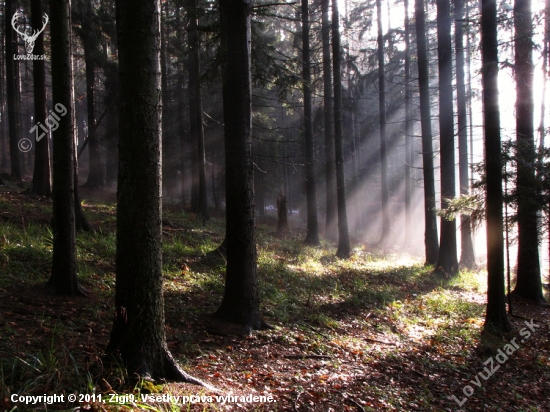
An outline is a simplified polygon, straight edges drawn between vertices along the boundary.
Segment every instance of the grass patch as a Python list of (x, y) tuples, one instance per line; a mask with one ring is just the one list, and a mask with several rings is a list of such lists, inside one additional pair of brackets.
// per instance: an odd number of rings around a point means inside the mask
[[(225, 260), (207, 254), (223, 241), (224, 220), (213, 218), (204, 225), (197, 216), (172, 207), (164, 211), (163, 240), (163, 268), (168, 346), (185, 370), (229, 392), (271, 394), (277, 397), (276, 410), (355, 410), (358, 403), (365, 410), (456, 410), (451, 394), (458, 396), (475, 371), (504, 341), (482, 335), (486, 273), (467, 270), (445, 281), (414, 257), (397, 254), (383, 256), (359, 246), (348, 260), (336, 259), (334, 245), (323, 241), (320, 247), (304, 247), (302, 232), (281, 239), (274, 237), (274, 227), (258, 226), (258, 270), (260, 295), (265, 319), (276, 328), (246, 337), (212, 335), (204, 319), (217, 309), (224, 291)], [(91, 292), (90, 298), (60, 298), (43, 295), (40, 288), (49, 277), (53, 239), (48, 225), (49, 203), (20, 195), (0, 195), (0, 205), (7, 213), (0, 223), (0, 345), (0, 399), (8, 399), (12, 393), (35, 395), (47, 393), (126, 394), (165, 393), (182, 396), (207, 394), (197, 388), (173, 384), (141, 382), (138, 386), (129, 386), (126, 374), (114, 359), (107, 369), (103, 353), (109, 338), (114, 301), (116, 245), (114, 204), (89, 197), (84, 201), (85, 211), (96, 231), (77, 235), (79, 278)], [(545, 401), (532, 402), (528, 393), (550, 379), (549, 348), (545, 342), (535, 351), (535, 336), (508, 362), (514, 366), (506, 370), (508, 382), (522, 382), (509, 391), (514, 407), (546, 409)], [(226, 410), (221, 404), (189, 404), (129, 402), (123, 396), (116, 402), (57, 405), (66, 409), (77, 407), (111, 411), (136, 410)], [(505, 397), (490, 380), (469, 401), (469, 407), (499, 410)], [(246, 410), (274, 410), (273, 405), (245, 404)], [(548, 336), (548, 325), (537, 335)]]

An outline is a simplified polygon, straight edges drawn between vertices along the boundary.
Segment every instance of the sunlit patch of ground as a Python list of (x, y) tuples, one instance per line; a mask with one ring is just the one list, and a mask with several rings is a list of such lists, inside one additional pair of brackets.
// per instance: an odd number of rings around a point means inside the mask
[[(78, 235), (79, 277), (91, 293), (89, 298), (55, 298), (45, 295), (41, 288), (48, 278), (52, 239), (47, 224), (48, 206), (41, 200), (13, 193), (0, 195), (0, 203), (7, 212), (0, 221), (0, 360), (1, 386), (0, 409), (11, 410), (10, 394), (70, 393), (147, 395), (151, 392), (176, 396), (273, 396), (276, 402), (201, 402), (147, 401), (104, 403), (83, 402), (82, 410), (143, 410), (166, 411), (187, 410), (412, 411), (461, 410), (452, 397), (464, 398), (463, 389), (508, 340), (517, 337), (526, 320), (534, 318), (540, 326), (507, 361), (468, 398), (462, 410), (550, 410), (548, 394), (550, 375), (549, 309), (514, 300), (513, 333), (503, 337), (488, 337), (482, 333), (485, 305), (485, 272), (464, 272), (450, 281), (436, 276), (417, 259), (395, 253), (388, 256), (358, 246), (350, 260), (336, 259), (334, 245), (313, 248), (302, 245), (303, 233), (297, 232), (285, 240), (272, 237), (275, 228), (260, 226), (258, 235), (260, 291), (265, 319), (276, 328), (244, 336), (239, 328), (213, 326), (208, 315), (215, 311), (223, 295), (224, 259), (204, 254), (223, 241), (223, 221), (214, 218), (203, 227), (200, 219), (176, 209), (166, 210), (163, 247), (167, 336), (170, 350), (188, 372), (221, 390), (217, 394), (193, 385), (159, 382), (151, 386), (129, 385), (123, 371), (105, 368), (102, 356), (109, 337), (113, 313), (115, 237), (113, 207), (87, 196), (86, 212), (98, 232)], [(76, 404), (63, 404), (58, 408), (70, 409)]]

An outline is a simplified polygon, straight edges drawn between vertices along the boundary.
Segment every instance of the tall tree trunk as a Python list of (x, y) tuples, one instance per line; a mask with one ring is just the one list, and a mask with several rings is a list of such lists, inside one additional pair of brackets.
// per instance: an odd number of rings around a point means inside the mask
[(545, 302), (542, 291), (539, 255), (538, 211), (539, 207), (537, 200), (537, 186), (534, 167), (536, 160), (533, 117), (534, 112), (533, 91), (532, 31), (531, 0), (514, 0), (515, 56), (516, 98), (517, 177), (516, 186), (518, 207), (517, 211), (518, 231), (518, 256), (517, 283), (513, 293), (517, 296), (539, 303)]
[[(466, 36), (467, 40), (466, 47), (467, 52), (465, 62), (466, 60), (466, 69), (468, 78), (467, 85), (467, 104), (469, 124), (469, 131), (470, 151), (469, 149), (470, 164), (474, 164), (473, 155), (474, 150), (473, 139), (474, 135), (472, 95), (472, 81), (471, 58), (471, 38), (470, 23), (466, 27)], [(470, 19), (470, 12), (469, 3), (470, 2), (466, 1), (466, 19)], [(473, 185), (473, 179), (471, 179), (471, 185)]]
[(542, 74), (543, 86), (542, 90), (540, 114), (539, 133), (540, 138), (539, 143), (539, 148), (541, 151), (544, 147), (545, 137), (545, 126), (546, 104), (545, 105), (548, 77), (548, 64), (550, 49), (549, 51), (550, 41), (550, 0), (545, 0), (544, 23), (543, 53), (542, 57), (543, 61), (542, 68)]
[(188, 0), (188, 7), (189, 25), (188, 36), (190, 52), (189, 59), (189, 88), (190, 110), (190, 129), (193, 143), (195, 147), (192, 152), (194, 157), (194, 169), (193, 173), (194, 179), (194, 184), (198, 184), (196, 202), (192, 206), (193, 211), (201, 216), (203, 222), (209, 219), (207, 200), (207, 189), (205, 165), (205, 155), (201, 92), (200, 87), (200, 42), (198, 24), (198, 0)]
[[(22, 131), (23, 125), (23, 114), (22, 91), (22, 83), (21, 62), (16, 60), (14, 67), (15, 89), (15, 95), (14, 106), (16, 114), (17, 129), (18, 131), (17, 141), (20, 142), (23, 137)], [(20, 155), (21, 175), (23, 176), (27, 174), (27, 168), (26, 159), (30, 150), (21, 151)], [(19, 49), (20, 47), (18, 42), (15, 42), (15, 48), (14, 53), (19, 55)]]
[(338, 247), (336, 255), (341, 258), (348, 258), (351, 254), (351, 250), (348, 227), (346, 197), (343, 149), (342, 122), (342, 91), (341, 68), (341, 51), (339, 21), (339, 16), (337, 0), (332, 0), (332, 38), (333, 60), (334, 98), (334, 121), (336, 180), (337, 195), (338, 217), (338, 230), (339, 236), (338, 243)]
[(94, 85), (95, 83), (95, 64), (91, 50), (86, 45), (84, 49), (86, 72), (86, 78), (88, 131), (88, 136), (89, 142), (88, 146), (89, 162), (89, 169), (88, 178), (85, 186), (94, 189), (105, 187), (105, 177), (101, 160), (101, 149), (100, 144), (97, 138), (97, 131), (95, 125)]
[(315, 176), (315, 167), (312, 116), (311, 76), (309, 20), (309, 13), (308, 0), (302, 0), (301, 4), (302, 14), (302, 72), (304, 103), (304, 133), (306, 160), (306, 184), (307, 206), (307, 234), (305, 239), (305, 243), (311, 245), (318, 245), (319, 241)]
[[(1, 94), (0, 109), (1, 120), (0, 131), (2, 133), (2, 137), (0, 142), (0, 146), (2, 150), (1, 165), (0, 165), (3, 169), (8, 167), (9, 138), (9, 134), (6, 119), (7, 118), (6, 111), (6, 95), (5, 82), (0, 80), (0, 90)], [(1, 50), (0, 55), (0, 79), (5, 79), (5, 64), (6, 58), (4, 41), (0, 41), (0, 46)], [(5, 35), (4, 38), (5, 41)]]
[[(50, 154), (49, 145), (49, 136), (46, 132), (39, 141), (35, 141), (35, 157), (32, 187), (32, 193), (42, 196), (51, 197), (51, 186)], [(41, 124), (45, 123), (47, 109), (46, 108), (45, 69), (45, 62), (42, 60), (33, 60), (34, 106), (34, 121), (35, 125)], [(31, 0), (31, 18), (33, 27), (41, 27), (43, 20), (42, 4), (41, 0)], [(44, 55), (44, 45), (43, 36), (39, 35), (36, 40), (35, 44), (34, 53), (40, 55)], [(42, 129), (38, 129), (42, 132)]]
[(17, 107), (17, 94), (16, 90), (18, 83), (16, 76), (16, 70), (15, 66), (17, 63), (14, 59), (14, 54), (17, 49), (14, 36), (14, 31), (11, 25), (11, 19), (14, 13), (12, 0), (6, 0), (4, 9), (5, 29), (6, 74), (8, 111), (9, 137), (11, 172), (12, 177), (19, 183), (22, 179), (22, 172), (21, 153), (18, 146), (20, 136)]
[(161, 34), (161, 47), (160, 54), (161, 76), (161, 92), (162, 110), (163, 114), (162, 119), (162, 135), (161, 137), (163, 150), (162, 151), (162, 190), (164, 203), (167, 203), (166, 200), (172, 197), (172, 187), (174, 178), (173, 174), (171, 146), (170, 127), (171, 120), (170, 118), (168, 81), (167, 48), (167, 42), (165, 34), (167, 30), (166, 26), (167, 24), (166, 20), (168, 2), (161, 2), (161, 11), (160, 18), (161, 24), (160, 28)]
[[(458, 134), (459, 146), (459, 167), (460, 195), (469, 195), (469, 173), (468, 150), (468, 140), (467, 117), (464, 65), (463, 18), (464, 11), (463, 6), (464, 0), (454, 0), (455, 30), (456, 77), (457, 97)], [(468, 269), (472, 269), (475, 264), (475, 259), (472, 238), (471, 224), (470, 217), (466, 215), (462, 215), (460, 228), (461, 234), (461, 253), (460, 264)]]
[(66, 110), (65, 116), (60, 120), (58, 129), (52, 132), (53, 144), (53, 188), (52, 192), (53, 206), (53, 249), (51, 277), (48, 282), (48, 289), (57, 294), (72, 295), (85, 293), (77, 281), (76, 254), (76, 249), (74, 163), (75, 152), (74, 143), (74, 98), (72, 86), (72, 61), (70, 27), (70, 15), (71, 4), (70, 0), (50, 0), (50, 9), (57, 11), (51, 15), (51, 34), (52, 46), (51, 55), (53, 100), (56, 104), (55, 108)]
[(405, 54), (404, 59), (405, 81), (405, 234), (406, 244), (408, 244), (411, 237), (411, 213), (412, 193), (411, 170), (414, 166), (413, 147), (411, 103), (412, 98), (410, 66), (410, 35), (409, 12), (409, 0), (404, 0), (404, 22)]
[(101, 157), (101, 147), (97, 135), (94, 98), (95, 90), (95, 55), (97, 47), (97, 41), (92, 21), (93, 17), (92, 3), (84, 0), (81, 4), (82, 12), (82, 36), (83, 40), (86, 80), (86, 88), (87, 108), (88, 142), (89, 169), (87, 181), (85, 186), (94, 189), (103, 188), (105, 185), (105, 175)]
[[(548, 62), (550, 58), (550, 0), (545, 0), (545, 12), (544, 16), (545, 26), (544, 38), (543, 57), (543, 65), (542, 69), (543, 75), (543, 88), (541, 110), (541, 118), (539, 128), (540, 137), (539, 146), (539, 150), (541, 153), (545, 146), (545, 122), (544, 120), (546, 111), (546, 107), (545, 103), (548, 79)], [(550, 219), (548, 219), (548, 225), (547, 229), (548, 237), (548, 257), (550, 263)], [(550, 271), (550, 264), (549, 266), (549, 273)]]
[(487, 308), (485, 322), (486, 329), (494, 329), (506, 332), (510, 330), (510, 324), (507, 317), (505, 308), (504, 279), (503, 217), (502, 208), (503, 203), (500, 126), (500, 116), (498, 98), (498, 46), (496, 0), (482, 0), (481, 28), (483, 101), (485, 133), (486, 206), (487, 230), (487, 267), (488, 275)]
[(161, 189), (161, 98), (160, 71), (160, 9), (158, 0), (147, 0), (139, 2), (120, 0), (117, 4), (117, 20), (121, 92), (120, 122), (119, 179), (117, 197), (117, 232), (115, 318), (106, 352), (120, 355), (130, 377), (138, 374), (140, 378), (169, 379), (198, 383), (178, 366), (169, 351), (166, 342), (162, 274), (161, 223), (162, 218)]
[(252, 153), (251, 116), (251, 71), (250, 50), (251, 46), (250, 3), (246, 0), (220, 0), (221, 45), (224, 58), (223, 77), (223, 100), (226, 172), (226, 241), (227, 264), (224, 296), (221, 304), (214, 316), (221, 319), (243, 325), (247, 331), (266, 327), (260, 312), (260, 302), (258, 286), (256, 241), (254, 215), (254, 173)]
[[(451, 24), (450, 7), (449, 0), (437, 0), (437, 26), (438, 48), (439, 88), (439, 114), (441, 174), (441, 209), (445, 210), (448, 206), (448, 202), (455, 197), (455, 154), (453, 104)], [(458, 273), (456, 229), (456, 223), (454, 219), (441, 218), (440, 246), (436, 270), (447, 277)]]
[(433, 148), (431, 122), (429, 72), (428, 61), (424, 4), (423, 0), (415, 0), (415, 11), (418, 57), (418, 67), (419, 89), (421, 121), (422, 147), (423, 172), (424, 182), (425, 251), (426, 259), (426, 264), (431, 265), (436, 264), (439, 250), (438, 241), (437, 224), (435, 210), (436, 205), (435, 196), (435, 186), (433, 156)]
[[(106, 185), (111, 187), (116, 185), (118, 169), (118, 138), (119, 134), (118, 129), (119, 121), (118, 110), (109, 110), (105, 116), (105, 120), (107, 132), (104, 137), (105, 155), (105, 159)], [(108, 60), (103, 68), (104, 74), (104, 82), (105, 94), (103, 98), (104, 107), (116, 107), (120, 89), (118, 73), (118, 62), (113, 60)], [(112, 32), (110, 35), (115, 36)]]
[(325, 156), (325, 175), (326, 197), (326, 219), (325, 238), (332, 240), (336, 240), (337, 232), (337, 200), (335, 180), (335, 158), (334, 137), (333, 114), (333, 102), (331, 64), (330, 47), (330, 31), (329, 8), (329, 0), (321, 0), (322, 12), (322, 46), (323, 72), (324, 114)]
[[(73, 102), (72, 111), (72, 118), (73, 126), (72, 124), (73, 136), (73, 174), (74, 196), (75, 218), (75, 226), (77, 232), (87, 231), (91, 231), (92, 228), (84, 214), (81, 202), (79, 177), (78, 156), (78, 143), (79, 145), (78, 129), (76, 126), (76, 108)], [(71, 79), (71, 92), (72, 100), (74, 103), (74, 76)], [(71, 70), (71, 76), (74, 71), (74, 67)], [(70, 34), (71, 27), (69, 25), (69, 32)], [(71, 55), (71, 64), (73, 63)]]
[(388, 172), (387, 148), (386, 127), (386, 104), (385, 75), (384, 40), (382, 24), (382, 19), (381, 0), (376, 0), (378, 27), (378, 34), (377, 38), (378, 46), (377, 52), (378, 60), (378, 74), (379, 96), (379, 114), (380, 136), (380, 155), (381, 181), (381, 211), (382, 215), (380, 245), (385, 246), (389, 232), (390, 226), (388, 205), (389, 197), (387, 172)]

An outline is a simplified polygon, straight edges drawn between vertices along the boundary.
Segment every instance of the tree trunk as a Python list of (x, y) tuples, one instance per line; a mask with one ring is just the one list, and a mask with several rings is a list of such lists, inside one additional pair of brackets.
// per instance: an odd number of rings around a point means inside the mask
[[(16, 60), (14, 67), (15, 95), (14, 105), (16, 116), (18, 135), (16, 139), (19, 143), (23, 137), (22, 133), (23, 121), (22, 90), (22, 85), (21, 62)], [(19, 157), (20, 155), (21, 175), (23, 176), (27, 174), (26, 168), (26, 164), (25, 160), (31, 150), (23, 152), (19, 149), (20, 150)], [(19, 54), (19, 44), (16, 40), (14, 54)]]
[(318, 245), (319, 241), (315, 176), (315, 165), (313, 136), (312, 115), (311, 76), (309, 21), (309, 11), (308, 0), (302, 0), (301, 4), (302, 16), (302, 72), (304, 103), (304, 133), (306, 160), (306, 184), (307, 206), (307, 234), (304, 242), (309, 245)]
[[(437, 26), (438, 48), (439, 88), (439, 114), (441, 174), (441, 209), (445, 210), (448, 206), (448, 202), (455, 197), (455, 154), (453, 104), (451, 24), (450, 7), (449, 0), (437, 0)], [(441, 217), (440, 249), (436, 266), (436, 271), (445, 276), (452, 276), (458, 273), (456, 230), (456, 223), (454, 219), (450, 220)]]
[[(1, 98), (1, 113), (0, 111), (1, 118), (0, 131), (2, 134), (0, 145), (2, 149), (1, 165), (2, 169), (8, 169), (8, 156), (10, 140), (9, 135), (8, 127), (6, 120), (7, 116), (6, 109), (6, 93), (5, 82), (1, 80), (0, 84)], [(1, 41), (0, 44), (1, 51), (0, 56), (0, 79), (6, 79), (5, 70), (5, 63), (6, 57), (4, 41)]]
[[(105, 160), (106, 184), (110, 187), (115, 186), (117, 180), (118, 166), (118, 139), (119, 133), (118, 129), (119, 121), (118, 110), (111, 110), (107, 112), (105, 120), (107, 132), (104, 137), (105, 155)], [(120, 89), (118, 73), (118, 62), (114, 61), (107, 61), (104, 68), (104, 86), (106, 91), (103, 99), (104, 107), (116, 107)]]
[(351, 254), (351, 250), (348, 227), (346, 197), (343, 149), (342, 122), (342, 91), (341, 68), (341, 51), (339, 21), (339, 16), (337, 0), (332, 0), (332, 31), (333, 65), (334, 91), (334, 121), (336, 178), (338, 217), (338, 230), (339, 236), (338, 243), (338, 247), (336, 255), (341, 258), (348, 258)]
[(94, 99), (95, 89), (95, 63), (97, 46), (97, 42), (93, 20), (93, 11), (91, 2), (87, 1), (79, 1), (80, 17), (82, 28), (80, 32), (83, 44), (85, 65), (87, 109), (88, 143), (89, 170), (87, 181), (85, 186), (94, 189), (105, 187), (105, 174), (101, 157), (101, 146), (97, 137)]
[[(472, 38), (473, 36), (475, 41), (475, 33), (471, 33), (470, 27), (469, 23), (466, 27), (466, 36), (467, 40), (466, 47), (467, 51), (466, 56), (466, 69), (468, 78), (467, 85), (467, 105), (468, 109), (469, 129), (469, 136), (470, 148), (469, 152), (470, 160), (470, 164), (474, 164), (474, 156), (473, 158), (474, 146), (473, 142), (474, 134), (473, 111), (472, 99), (473, 101), (472, 85), (471, 52), (472, 48), (471, 47)], [(470, 13), (469, 2), (467, 1), (465, 2), (466, 8), (466, 19), (470, 19)], [(470, 184), (473, 185), (473, 178)]]
[(390, 226), (388, 204), (389, 199), (387, 171), (388, 172), (387, 148), (386, 127), (386, 100), (385, 81), (384, 40), (382, 24), (382, 19), (381, 0), (376, 0), (378, 27), (378, 34), (377, 38), (378, 46), (377, 52), (378, 60), (378, 74), (379, 96), (379, 115), (380, 137), (380, 149), (381, 187), (381, 212), (382, 216), (381, 229), (381, 235), (379, 243), (383, 248), (386, 244), (389, 233)]
[(414, 166), (413, 147), (411, 101), (412, 99), (410, 65), (410, 35), (409, 12), (409, 0), (404, 0), (404, 24), (405, 54), (404, 59), (405, 81), (405, 240), (407, 245), (411, 237), (411, 213), (412, 193), (411, 170)]
[(516, 100), (517, 176), (516, 187), (518, 207), (517, 211), (518, 233), (518, 258), (517, 283), (513, 295), (539, 303), (545, 303), (542, 290), (539, 255), (538, 211), (540, 207), (537, 200), (537, 186), (534, 167), (536, 163), (533, 116), (534, 112), (533, 91), (532, 31), (531, 0), (515, 0), (514, 5), (515, 52)]
[(101, 157), (101, 147), (97, 137), (97, 133), (95, 125), (96, 120), (95, 117), (94, 91), (95, 79), (95, 64), (93, 52), (95, 48), (94, 41), (88, 38), (93, 34), (88, 33), (84, 42), (85, 67), (86, 75), (87, 116), (88, 132), (88, 136), (89, 142), (88, 146), (89, 162), (89, 169), (88, 178), (85, 186), (94, 189), (105, 187), (105, 174), (103, 168)]
[(415, 0), (415, 10), (418, 58), (419, 95), (420, 101), (423, 170), (424, 182), (425, 251), (426, 259), (426, 264), (431, 265), (436, 264), (439, 250), (438, 241), (437, 224), (435, 210), (436, 205), (435, 198), (435, 184), (433, 158), (433, 148), (431, 124), (431, 113), (428, 59), (426, 39), (426, 33), (424, 4), (423, 0)]
[(73, 81), (70, 24), (70, 15), (71, 4), (70, 0), (50, 0), (50, 9), (57, 11), (51, 15), (51, 34), (52, 46), (51, 55), (53, 100), (56, 107), (67, 111), (59, 122), (59, 127), (52, 132), (53, 144), (53, 223), (53, 251), (51, 276), (48, 282), (48, 289), (57, 294), (72, 295), (83, 294), (84, 290), (78, 285), (76, 262), (76, 249), (74, 163), (75, 152), (74, 143), (74, 127), (73, 116), (74, 98), (72, 86)]
[(326, 219), (325, 238), (332, 240), (336, 240), (337, 232), (337, 200), (335, 180), (335, 158), (334, 137), (333, 114), (333, 100), (331, 67), (330, 42), (329, 0), (321, 0), (322, 12), (322, 36), (323, 72), (324, 114), (325, 156), (325, 174), (326, 196)]
[[(78, 130), (76, 127), (76, 111), (74, 103), (74, 78), (71, 78), (71, 93), (73, 105), (72, 108), (72, 118), (73, 126), (72, 124), (73, 136), (73, 173), (74, 195), (75, 219), (76, 232), (91, 231), (92, 228), (85, 216), (83, 210), (80, 197), (79, 169), (78, 166), (78, 143), (79, 145)], [(71, 76), (73, 71), (75, 69), (71, 70)], [(72, 28), (69, 25), (69, 30)], [(72, 63), (72, 56), (71, 58), (71, 65)]]
[[(456, 77), (457, 86), (457, 107), (459, 151), (459, 167), (460, 195), (469, 195), (469, 174), (468, 151), (468, 135), (465, 84), (464, 64), (463, 21), (463, 0), (454, 0), (455, 30)], [(472, 269), (475, 264), (475, 258), (472, 239), (471, 223), (470, 217), (466, 215), (462, 215), (460, 228), (461, 234), (461, 252), (460, 265), (468, 269)]]
[(546, 97), (548, 77), (548, 62), (550, 58), (549, 54), (550, 52), (549, 45), (550, 47), (550, 0), (545, 0), (544, 23), (544, 28), (543, 53), (542, 57), (543, 61), (542, 68), (542, 76), (543, 84), (541, 100), (539, 131), (540, 138), (539, 143), (539, 149), (542, 151), (545, 145), (545, 138), (546, 130), (545, 132)]
[(106, 352), (120, 355), (130, 377), (159, 379), (163, 378), (198, 383), (179, 367), (168, 350), (166, 341), (162, 276), (161, 223), (162, 217), (161, 188), (161, 112), (160, 57), (160, 9), (158, 0), (149, 0), (136, 3), (128, 0), (117, 1), (117, 20), (121, 94), (120, 121), (119, 178), (117, 198), (117, 232), (115, 318)]
[(200, 87), (200, 43), (198, 25), (198, 0), (188, 0), (188, 7), (189, 25), (188, 38), (190, 51), (189, 58), (189, 80), (190, 130), (193, 143), (196, 147), (192, 152), (194, 155), (193, 168), (194, 183), (199, 186), (195, 189), (198, 196), (192, 204), (193, 211), (201, 216), (203, 222), (209, 219), (207, 203), (207, 189), (205, 165), (205, 157), (204, 136), (202, 110), (202, 101)]
[(14, 53), (17, 49), (14, 36), (14, 31), (11, 25), (11, 19), (13, 15), (13, 0), (6, 0), (4, 16), (5, 22), (5, 41), (6, 63), (6, 75), (7, 91), (8, 113), (9, 135), (10, 161), (11, 165), (11, 174), (17, 183), (22, 181), (22, 167), (20, 150), (18, 146), (20, 133), (19, 128), (20, 125), (18, 121), (16, 89), (18, 83), (15, 66), (17, 63), (14, 59)]
[(498, 95), (498, 46), (496, 0), (482, 0), (481, 28), (483, 104), (484, 110), (485, 138), (486, 203), (487, 233), (487, 265), (488, 277), (487, 308), (485, 322), (485, 328), (489, 330), (495, 329), (504, 332), (510, 331), (510, 326), (505, 309), (504, 278), (503, 218), (502, 207), (503, 203), (500, 126)]
[(277, 199), (277, 213), (278, 217), (277, 228), (277, 235), (282, 236), (290, 231), (287, 216), (288, 218), (287, 200), (282, 190)]
[(226, 172), (226, 242), (227, 264), (224, 297), (214, 316), (223, 320), (243, 325), (246, 331), (264, 328), (266, 325), (261, 316), (258, 286), (256, 241), (255, 236), (253, 178), (254, 174), (252, 152), (251, 117), (251, 71), (250, 50), (251, 46), (250, 3), (246, 0), (220, 0), (221, 45), (224, 58), (223, 77), (223, 100)]
[(6, 109), (6, 90), (4, 82), (6, 78), (6, 65), (3, 63), (6, 59), (6, 52), (3, 40), (0, 43), (1, 52), (0, 55), (0, 94), (1, 92), (0, 103), (1, 105), (0, 110), (1, 110), (0, 114), (2, 121), (0, 125), (0, 132), (2, 133), (2, 137), (0, 139), (0, 147), (2, 150), (2, 162), (0, 166), (3, 170), (8, 168), (8, 158), (10, 139), (7, 125), (6, 120), (7, 116)]
[[(49, 146), (49, 135), (40, 129), (42, 136), (38, 142), (35, 134), (35, 157), (32, 187), (31, 192), (41, 196), (51, 197), (51, 186), (50, 153)], [(34, 126), (45, 123), (47, 109), (46, 108), (45, 64), (44, 60), (33, 60), (33, 67), (34, 99)], [(31, 18), (33, 27), (41, 27), (43, 22), (42, 3), (40, 0), (31, 0)], [(39, 35), (36, 40), (35, 44), (34, 53), (40, 55), (44, 55), (44, 45), (43, 36)]]

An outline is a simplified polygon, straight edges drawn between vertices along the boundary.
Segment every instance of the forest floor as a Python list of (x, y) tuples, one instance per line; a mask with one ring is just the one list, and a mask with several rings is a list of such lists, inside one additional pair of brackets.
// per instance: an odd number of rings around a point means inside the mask
[[(197, 217), (172, 207), (165, 210), (163, 225), (164, 279), (168, 346), (185, 370), (221, 390), (219, 394), (188, 384), (159, 382), (155, 385), (145, 382), (131, 387), (120, 368), (103, 368), (103, 353), (109, 337), (114, 308), (115, 268), (115, 206), (113, 196), (100, 198), (91, 193), (82, 193), (84, 210), (96, 231), (77, 235), (79, 278), (89, 292), (89, 297), (66, 298), (46, 295), (43, 287), (49, 276), (53, 237), (49, 228), (52, 201), (21, 193), (23, 189), (7, 186), (0, 188), (0, 410), (83, 410), (106, 411), (149, 410), (157, 411), (198, 410), (388, 411), (550, 411), (550, 326), (549, 307), (513, 300), (512, 332), (502, 337), (483, 333), (486, 271), (465, 271), (453, 279), (441, 279), (419, 260), (397, 252), (384, 254), (363, 246), (355, 247), (349, 260), (336, 259), (334, 245), (327, 243), (315, 248), (303, 246), (303, 234), (296, 231), (283, 240), (274, 236), (274, 226), (260, 225), (258, 232), (258, 264), (263, 314), (274, 329), (245, 335), (237, 326), (216, 324), (209, 316), (219, 305), (223, 293), (224, 259), (205, 254), (216, 248), (223, 238), (223, 220), (214, 217), (204, 227)], [(52, 405), (39, 404), (32, 406), (12, 402), (12, 396), (64, 394), (65, 403)], [(66, 402), (68, 394), (81, 394), (82, 402)], [(267, 396), (275, 402), (255, 402), (249, 396)], [(236, 399), (215, 400), (218, 395), (237, 395)], [(145, 398), (147, 394), (166, 397)], [(188, 399), (175, 397), (204, 396)]]

